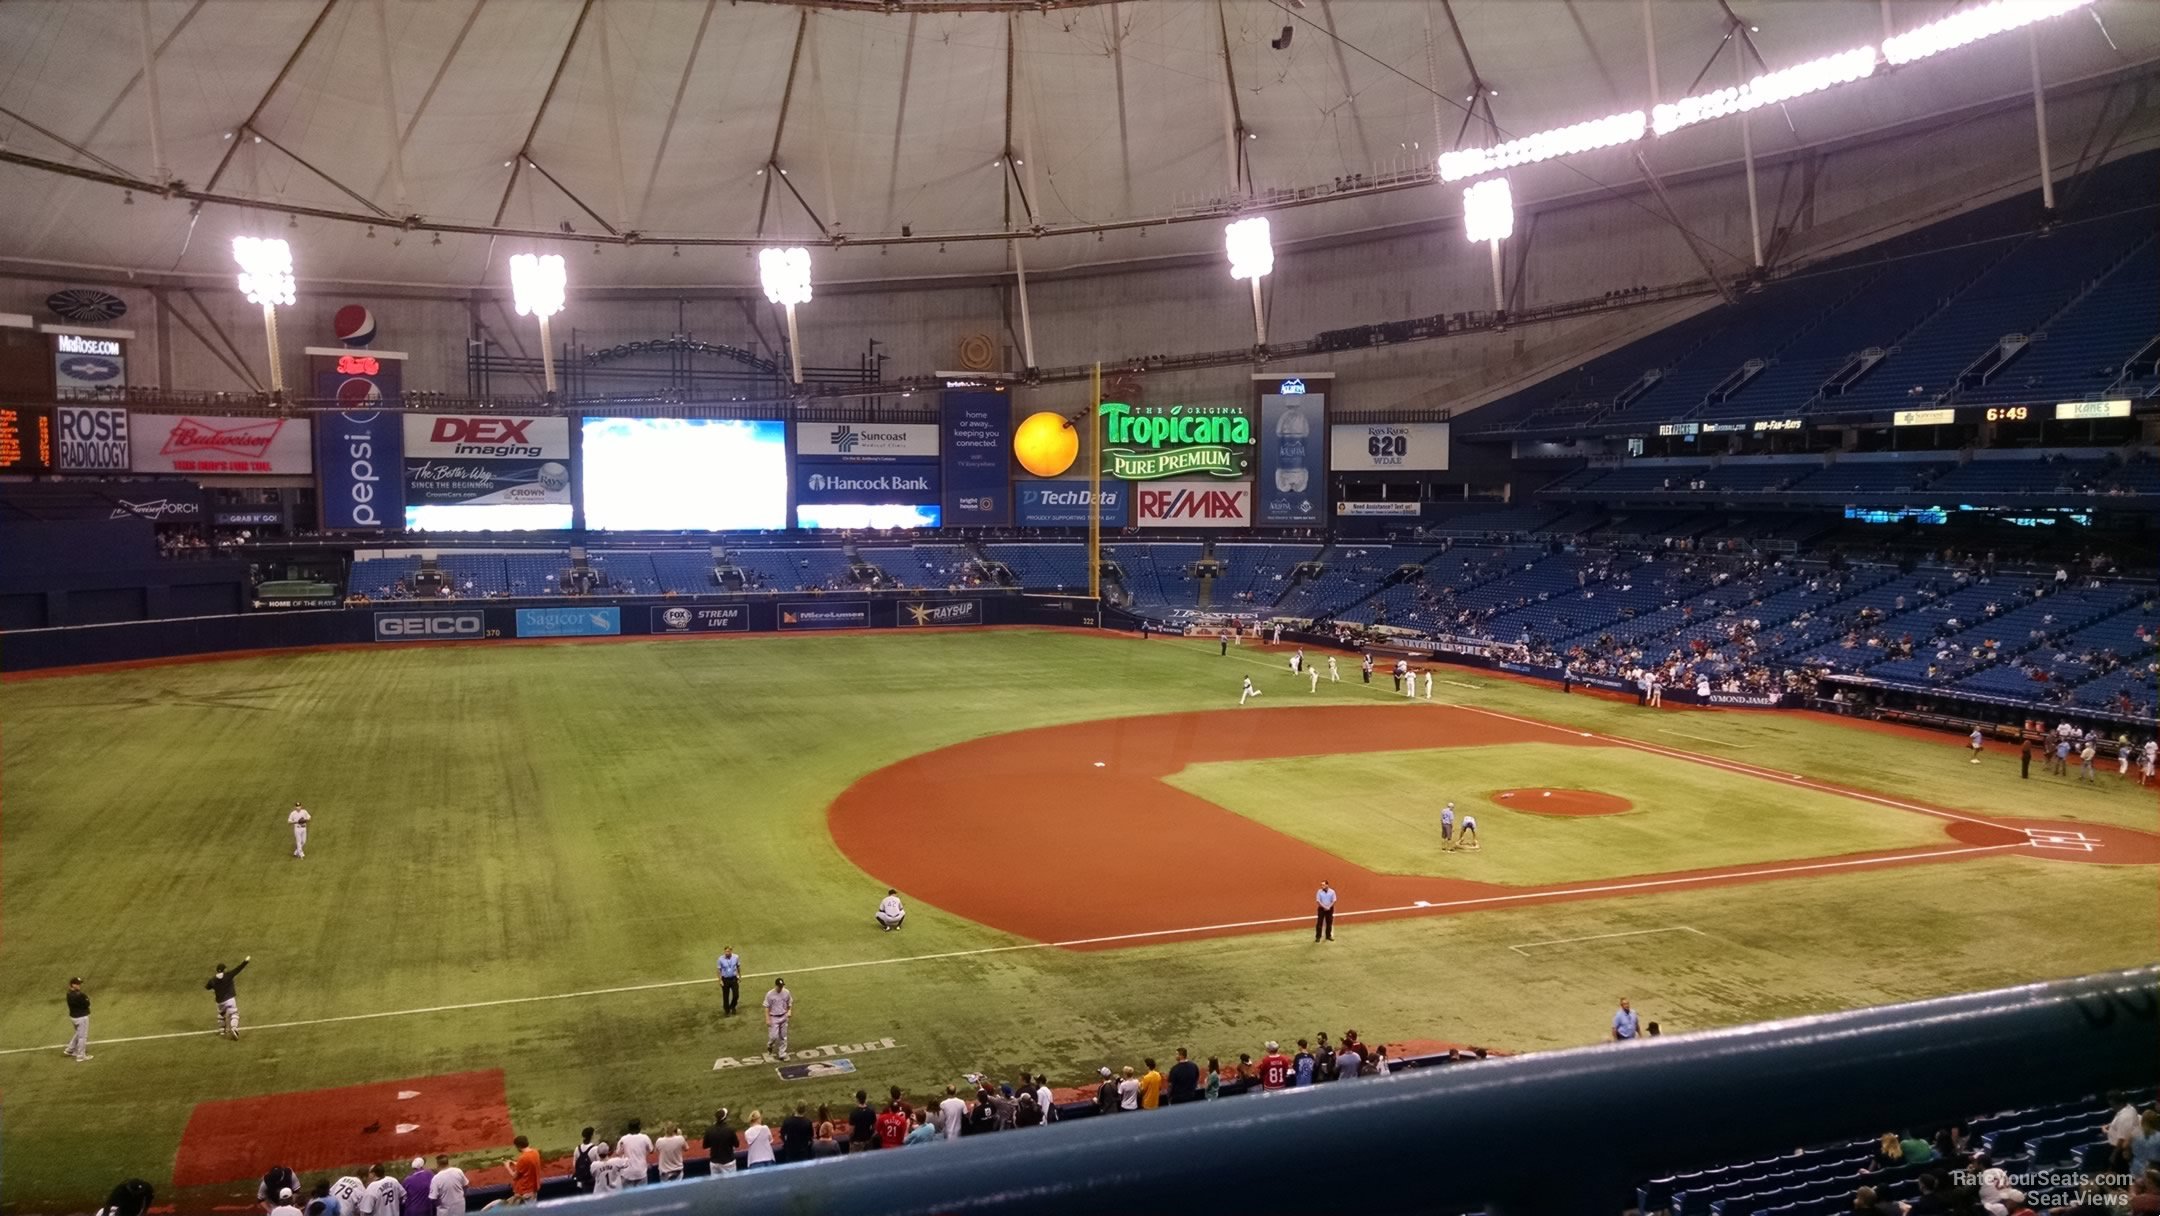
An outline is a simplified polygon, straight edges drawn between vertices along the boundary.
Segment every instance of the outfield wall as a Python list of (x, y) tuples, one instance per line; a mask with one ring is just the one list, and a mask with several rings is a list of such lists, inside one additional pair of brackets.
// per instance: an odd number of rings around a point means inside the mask
[(492, 641), (612, 637), (824, 632), (857, 629), (895, 630), (1016, 625), (1096, 627), (1102, 620), (1095, 600), (1077, 596), (1030, 595), (987, 589), (965, 593), (881, 592), (772, 595), (746, 598), (505, 601), (395, 601), (317, 610), (250, 613), (0, 632), (0, 674), (118, 662), (140, 662), (233, 652), (348, 645), (481, 644)]

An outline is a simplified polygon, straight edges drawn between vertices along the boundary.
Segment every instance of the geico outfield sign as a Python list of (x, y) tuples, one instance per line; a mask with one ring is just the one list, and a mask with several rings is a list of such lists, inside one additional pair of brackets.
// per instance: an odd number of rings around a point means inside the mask
[(1106, 402), (1101, 406), (1104, 446), (1103, 473), (1129, 482), (1195, 474), (1240, 480), (1249, 476), (1253, 438), (1251, 422), (1240, 406), (1201, 406), (1135, 407), (1124, 403)]

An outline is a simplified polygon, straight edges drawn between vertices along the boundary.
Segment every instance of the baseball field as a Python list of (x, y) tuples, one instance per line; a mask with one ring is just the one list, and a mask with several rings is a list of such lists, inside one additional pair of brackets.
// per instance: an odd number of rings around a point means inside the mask
[[(929, 1090), (968, 1072), (1046, 1071), (1060, 1085), (1182, 1045), (1204, 1058), (1353, 1026), (1369, 1041), (1442, 1040), (1522, 1052), (1598, 1041), (1620, 996), (1668, 1033), (2150, 963), (2158, 956), (2156, 795), (2106, 769), (2095, 784), (2018, 772), (2016, 751), (1998, 742), (1974, 765), (1959, 738), (1793, 713), (1656, 709), (1440, 667), (1431, 702), (1359, 682), (1354, 660), (1317, 690), (1260, 647), (1018, 630), (351, 649), (70, 674), (0, 684), (0, 1211), (83, 1211), (127, 1175), (199, 1209), (234, 1201), (276, 1160), (303, 1174), (439, 1151), (493, 1165), (514, 1131), (560, 1157), (584, 1124), (705, 1123), (714, 1107), (844, 1106), (857, 1085)], [(767, 1060), (755, 1002), (778, 974), (798, 993), (791, 1044), (824, 1075), (788, 1080)], [(218, 1038), (207, 976), (243, 957), (240, 1042)], [(64, 1057), (67, 978), (81, 975), (93, 1001), (90, 1062)], [(743, 1013), (723, 1018), (712, 961), (728, 945), (744, 957)], [(1437, 814), (1448, 800), (1478, 820), (1478, 849), (1443, 848)], [(1313, 890), (1325, 879), (1341, 892), (1334, 943), (1313, 943)], [(889, 885), (909, 901), (905, 928), (883, 934), (870, 915)], [(315, 815), (305, 859), (294, 859), (285, 812), (298, 799)], [(1264, 695), (1236, 705), (1248, 674)]]

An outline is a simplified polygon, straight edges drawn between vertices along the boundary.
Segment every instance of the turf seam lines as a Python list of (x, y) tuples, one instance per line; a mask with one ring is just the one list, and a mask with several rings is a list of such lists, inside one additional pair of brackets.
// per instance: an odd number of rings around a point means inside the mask
[[(1577, 896), (1709, 884), (1803, 872), (1865, 868), (1880, 865), (2029, 848), (2030, 841), (2005, 844), (1964, 847), (1628, 881), (1574, 886), (1378, 908), (1339, 910), (1339, 919), (1564, 899)], [(751, 979), (987, 956), (1012, 952), (1099, 945), (1241, 929), (1310, 924), (1310, 913), (1291, 916), (1045, 942), (1029, 942), (883, 959), (871, 959), (744, 973), (741, 978)], [(697, 978), (395, 1010), (269, 1023), (250, 1028), (255, 1032), (493, 1008), (715, 984), (714, 978)], [(96, 1039), (97, 1047), (218, 1035), (215, 1028)], [(0, 1049), (0, 1057), (59, 1050), (63, 1043)]]
[(1679, 925), (1659, 928), (1616, 932), (1515, 944), (1509, 946), (1508, 950), (1527, 955), (1527, 951), (1533, 948), (1611, 939), (1681, 932), (1690, 933), (1702, 938), (1710, 936), (1690, 926)]

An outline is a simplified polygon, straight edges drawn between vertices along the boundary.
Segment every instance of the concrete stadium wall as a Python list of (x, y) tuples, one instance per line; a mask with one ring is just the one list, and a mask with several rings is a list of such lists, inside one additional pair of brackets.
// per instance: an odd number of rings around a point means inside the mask
[[(2037, 191), (2031, 109), (2016, 99), (1859, 140), (1762, 158), (1759, 174), (1766, 240), (1785, 227), (1784, 265), (1846, 251), (1990, 200)], [(1252, 340), (1250, 311), (1217, 257), (1133, 264), (1031, 278), (1031, 300), (1039, 366), (1246, 348)], [(1328, 329), (1491, 307), (1487, 255), (1450, 220), (1407, 230), (1333, 238), (1282, 251), (1269, 285), (1271, 339), (1294, 342)], [(1300, 360), (1298, 366), (1337, 370), (1343, 407), (1469, 407), (1714, 303), (1708, 295), (1694, 301)], [(1702, 280), (1703, 265), (1638, 176), (1608, 174), (1578, 194), (1529, 207), (1509, 248), (1511, 289), (1520, 308), (1597, 298), (1617, 288), (1674, 286)], [(126, 325), (137, 331), (129, 380), (183, 389), (247, 391), (234, 359), (264, 375), (259, 316), (223, 281), (185, 282), (145, 271), (136, 274), (9, 272), (0, 278), (0, 312), (43, 314), (43, 297), (61, 286), (101, 285), (130, 302)], [(874, 337), (893, 377), (958, 366), (957, 345), (970, 334), (988, 334), (1019, 366), (1019, 323), (1008, 280), (965, 279), (821, 285), (801, 324), (808, 364), (852, 366)], [(511, 353), (537, 355), (537, 335), (491, 284), (475, 292), (306, 284), (298, 304), (282, 313), (281, 333), (297, 376), (299, 347), (333, 344), (329, 318), (344, 303), (368, 305), (381, 325), (378, 347), (408, 351), (407, 388), (464, 393), (468, 337), (492, 340)], [(556, 332), (595, 347), (689, 332), (700, 338), (777, 354), (778, 328), (770, 305), (739, 292), (575, 288), (582, 253), (571, 247), (571, 303)], [(2160, 107), (2131, 108), (2133, 88), (2151, 82), (2157, 67), (2138, 80), (2067, 87), (2049, 99), (2058, 176), (2107, 147), (2111, 158), (2160, 145)], [(1737, 164), (1665, 183), (1673, 207), (1721, 276), (1742, 273), (1750, 261), (1744, 179)], [(1242, 395), (1250, 367), (1241, 365), (1156, 375), (1150, 391), (1201, 400)], [(1043, 390), (1047, 401), (1073, 396), (1070, 386)], [(532, 391), (497, 377), (497, 393)], [(1773, 112), (1755, 121), (1783, 125)]]

